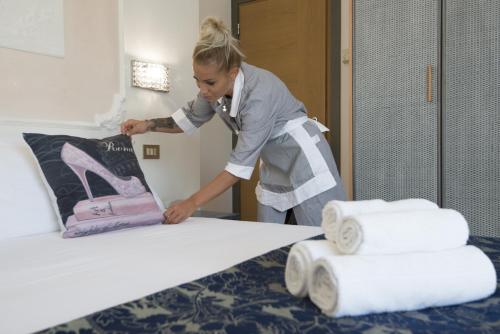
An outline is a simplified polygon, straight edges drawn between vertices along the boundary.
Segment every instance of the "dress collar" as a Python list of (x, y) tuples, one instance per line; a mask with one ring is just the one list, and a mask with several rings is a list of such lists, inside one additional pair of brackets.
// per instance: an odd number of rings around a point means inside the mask
[(233, 88), (233, 94), (231, 104), (230, 116), (234, 118), (237, 115), (242, 91), (244, 84), (244, 75), (241, 67), (240, 66), (237, 76), (236, 76)]
[[(233, 95), (231, 99), (231, 107), (229, 115), (234, 118), (237, 114), (238, 113), (239, 103), (241, 98), (241, 94), (244, 84), (244, 76), (243, 72), (240, 67), (233, 86)], [(218, 105), (220, 106), (223, 102), (223, 97), (222, 97), (217, 100)]]

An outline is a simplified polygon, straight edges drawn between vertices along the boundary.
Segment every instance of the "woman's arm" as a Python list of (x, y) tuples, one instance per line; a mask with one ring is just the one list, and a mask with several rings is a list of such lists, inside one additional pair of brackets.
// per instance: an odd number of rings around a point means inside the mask
[(181, 133), (184, 131), (180, 128), (179, 128), (175, 121), (174, 121), (172, 117), (169, 117), (165, 118), (158, 118), (145, 121), (148, 122), (148, 130), (151, 131), (156, 132), (177, 133)]
[(164, 214), (168, 224), (176, 224), (181, 222), (192, 215), (193, 212), (199, 207), (216, 197), (235, 184), (239, 179), (239, 178), (224, 170), (215, 177), (211, 182), (187, 199), (175, 204), (168, 208)]
[(157, 132), (174, 133), (181, 133), (184, 131), (179, 128), (171, 116), (166, 118), (160, 118), (148, 120), (138, 120), (130, 119), (125, 122), (121, 124), (121, 133), (129, 136), (136, 134), (141, 134), (145, 133), (149, 131)]

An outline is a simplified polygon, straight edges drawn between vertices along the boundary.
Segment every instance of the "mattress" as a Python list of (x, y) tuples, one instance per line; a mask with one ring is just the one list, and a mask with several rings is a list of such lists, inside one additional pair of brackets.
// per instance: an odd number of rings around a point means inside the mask
[(44, 329), (78, 318), (219, 272), (242, 262), (295, 242), (322, 234), (321, 228), (317, 227), (282, 225), (206, 218), (190, 218), (180, 225), (162, 225), (118, 231), (74, 239), (62, 239), (58, 232), (0, 241), (0, 333), (26, 333)]

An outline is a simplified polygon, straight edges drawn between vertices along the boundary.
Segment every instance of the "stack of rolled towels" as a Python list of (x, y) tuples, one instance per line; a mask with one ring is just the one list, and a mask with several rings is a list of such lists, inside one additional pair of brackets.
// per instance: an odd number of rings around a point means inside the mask
[(298, 297), (308, 296), (325, 314), (336, 317), (362, 315), (372, 313), (415, 310), (431, 307), (459, 304), (487, 297), (495, 292), (497, 282), (495, 269), (490, 259), (478, 247), (466, 245), (469, 235), (468, 223), (460, 213), (451, 209), (440, 209), (435, 203), (422, 199), (407, 199), (391, 202), (380, 200), (352, 201), (331, 201), (323, 209), (322, 226), (327, 240), (308, 240), (299, 242), (292, 246), (288, 256), (285, 273), (286, 286), (290, 293)]

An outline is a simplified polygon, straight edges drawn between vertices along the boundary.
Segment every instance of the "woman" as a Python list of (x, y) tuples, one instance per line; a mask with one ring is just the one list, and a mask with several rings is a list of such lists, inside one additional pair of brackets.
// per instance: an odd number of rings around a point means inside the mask
[(298, 225), (321, 225), (321, 209), (329, 200), (346, 198), (330, 148), (322, 133), (326, 128), (320, 124), (307, 118), (304, 104), (294, 98), (282, 81), (271, 73), (243, 62), (244, 56), (230, 32), (221, 21), (208, 17), (202, 24), (199, 40), (193, 51), (193, 64), (194, 78), (199, 88), (199, 93), (196, 99), (174, 113), (171, 117), (140, 121), (128, 120), (122, 124), (121, 131), (128, 135), (138, 134), (153, 131), (172, 133), (191, 132), (212, 118), (215, 112), (238, 137), (237, 143), (224, 170), (207, 185), (187, 199), (176, 203), (166, 210), (165, 217), (168, 223), (178, 223), (190, 216), (196, 209), (234, 185), (240, 179), (250, 179), (255, 165), (260, 156), (260, 181), (256, 189), (258, 203), (258, 221), (284, 223), (287, 210), (292, 208)]

